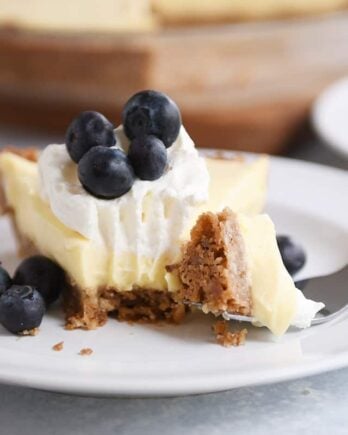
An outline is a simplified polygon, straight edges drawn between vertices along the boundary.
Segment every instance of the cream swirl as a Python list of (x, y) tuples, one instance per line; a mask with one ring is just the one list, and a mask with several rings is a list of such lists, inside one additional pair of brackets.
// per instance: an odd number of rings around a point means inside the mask
[[(153, 258), (167, 251), (171, 259), (179, 252), (181, 238), (190, 223), (194, 208), (208, 199), (209, 176), (204, 159), (199, 156), (193, 142), (182, 126), (178, 138), (168, 150), (168, 163), (164, 175), (156, 181), (145, 181), (136, 179), (131, 190), (119, 198), (111, 200), (98, 199), (85, 191), (77, 177), (77, 166), (71, 159), (64, 145), (49, 145), (42, 152), (39, 159), (40, 186), (42, 198), (49, 203), (51, 210), (61, 223), (88, 239), (94, 240), (117, 252), (131, 252)], [(127, 150), (129, 143), (120, 125), (115, 131), (118, 147)]]

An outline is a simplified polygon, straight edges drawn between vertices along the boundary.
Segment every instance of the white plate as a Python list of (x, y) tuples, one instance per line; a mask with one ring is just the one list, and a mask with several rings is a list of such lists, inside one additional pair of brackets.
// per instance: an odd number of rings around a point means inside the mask
[(348, 78), (344, 78), (335, 83), (323, 91), (313, 105), (312, 116), (313, 125), (317, 132), (322, 138), (326, 144), (330, 146), (342, 155), (348, 156)]
[[(158, 326), (130, 325), (110, 319), (106, 326), (95, 331), (64, 331), (61, 311), (57, 310), (46, 315), (38, 336), (17, 338), (0, 328), (0, 382), (16, 384), (64, 392), (99, 395), (154, 396), (188, 394), (218, 391), (242, 386), (280, 381), (313, 374), (348, 365), (348, 317), (331, 324), (319, 326), (303, 331), (291, 331), (281, 340), (276, 343), (265, 329), (251, 328), (245, 346), (227, 349), (215, 344), (210, 330), (212, 319), (201, 315), (194, 315), (181, 326)], [(276, 221), (278, 232), (291, 234), (305, 245), (309, 260), (301, 276), (331, 272), (346, 264), (348, 257), (348, 240), (347, 197), (348, 175), (341, 171), (287, 159), (272, 158), (268, 210)], [(17, 262), (13, 238), (7, 220), (0, 219), (0, 258), (12, 271)], [(84, 347), (92, 348), (94, 352), (91, 356), (81, 356), (77, 353)], [(52, 345), (64, 340), (64, 349), (60, 352), (53, 352)]]

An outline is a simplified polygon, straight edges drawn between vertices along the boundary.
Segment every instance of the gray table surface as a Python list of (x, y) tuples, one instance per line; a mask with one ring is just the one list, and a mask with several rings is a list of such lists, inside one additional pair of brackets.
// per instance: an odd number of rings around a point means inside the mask
[[(196, 435), (232, 434), (274, 435), (301, 434), (348, 434), (348, 368), (300, 380), (265, 386), (242, 388), (222, 393), (188, 397), (153, 399), (109, 399), (80, 397), (39, 391), (10, 386), (0, 385), (0, 435), (23, 435), (30, 434), (44, 435), (73, 434), (80, 435), (98, 434), (138, 435), (156, 434), (171, 435), (182, 433)], [(289, 152), (290, 157), (318, 162), (348, 170), (348, 161), (327, 148), (312, 137), (307, 137)], [(0, 146), (9, 143), (26, 145), (31, 144), (45, 144), (62, 138), (45, 137), (38, 134), (21, 132), (14, 133), (0, 128)]]

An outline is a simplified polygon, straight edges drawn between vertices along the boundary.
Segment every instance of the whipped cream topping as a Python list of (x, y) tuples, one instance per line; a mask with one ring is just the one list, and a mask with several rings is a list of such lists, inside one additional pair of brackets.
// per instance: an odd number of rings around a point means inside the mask
[[(40, 195), (49, 205), (55, 216), (66, 226), (86, 238), (105, 245), (116, 253), (129, 252), (154, 258), (164, 252), (170, 252), (170, 258), (179, 253), (181, 236), (187, 229), (194, 208), (208, 199), (209, 176), (204, 159), (199, 156), (192, 140), (182, 125), (178, 138), (168, 150), (168, 163), (164, 175), (156, 181), (145, 181), (136, 179), (131, 190), (121, 197), (111, 200), (99, 199), (85, 191), (78, 179), (77, 166), (71, 159), (64, 145), (50, 145), (45, 148), (39, 157)], [(127, 151), (129, 143), (120, 125), (115, 131), (117, 146)]]
[(312, 321), (317, 313), (325, 306), (322, 302), (317, 302), (306, 298), (300, 290), (296, 289), (296, 299), (297, 307), (295, 315), (291, 321), (290, 325), (299, 328), (306, 328), (310, 326)]

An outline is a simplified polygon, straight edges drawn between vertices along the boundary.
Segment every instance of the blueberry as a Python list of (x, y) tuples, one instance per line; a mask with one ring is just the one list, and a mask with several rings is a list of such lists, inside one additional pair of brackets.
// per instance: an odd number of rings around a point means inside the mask
[(0, 265), (0, 295), (12, 285), (12, 281), (7, 271)]
[(98, 198), (111, 199), (116, 198), (121, 196), (131, 189), (134, 182), (134, 171), (125, 153), (119, 149), (102, 147), (98, 146), (91, 149), (80, 161), (78, 167), (78, 172), (79, 180), (87, 191)]
[(36, 328), (40, 325), (45, 311), (45, 303), (40, 293), (33, 287), (27, 285), (21, 286), (13, 285), (0, 296), (0, 323), (9, 331), (13, 333), (18, 333)]
[(167, 162), (167, 151), (162, 141), (154, 136), (145, 136), (140, 138), (135, 138), (131, 143), (128, 152), (128, 156), (134, 170), (136, 176), (143, 180), (155, 180), (159, 178), (163, 175)]
[(57, 264), (48, 258), (43, 256), (37, 255), (26, 259), (21, 263), (15, 272), (13, 280), (14, 284), (19, 285), (27, 285), (35, 287), (41, 294), (47, 306), (57, 300), (61, 292), (66, 285), (66, 278), (64, 270)]
[(153, 135), (157, 137), (164, 143), (166, 147), (170, 147), (177, 137), (179, 133), (181, 124), (181, 114), (175, 102), (163, 93), (151, 90), (147, 90), (138, 93), (129, 99), (124, 108), (122, 114), (122, 119), (125, 133), (130, 140), (147, 135)]
[(116, 141), (114, 133), (114, 126), (101, 113), (90, 111), (85, 111), (72, 121), (67, 130), (66, 137), (66, 145), (68, 153), (74, 162), (78, 163), (82, 156), (93, 147), (98, 146), (110, 147), (115, 145)]
[(289, 273), (293, 275), (301, 269), (304, 265), (306, 261), (306, 255), (302, 247), (298, 244), (292, 241), (289, 236), (281, 235), (277, 235), (277, 241), (278, 247), (284, 264)]

